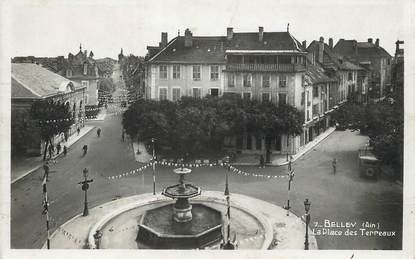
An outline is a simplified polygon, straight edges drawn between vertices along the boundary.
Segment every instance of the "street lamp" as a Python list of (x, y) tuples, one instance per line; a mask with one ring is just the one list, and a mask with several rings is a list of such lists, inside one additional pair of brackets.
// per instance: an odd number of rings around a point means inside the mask
[(156, 160), (155, 151), (155, 138), (151, 138), (153, 152), (152, 153), (152, 158), (153, 162), (152, 160), (153, 176), (153, 195), (155, 195), (156, 194), (155, 189), (156, 188), (155, 185), (156, 185), (155, 178), (155, 158)]
[(306, 226), (305, 241), (304, 246), (305, 244), (305, 250), (309, 250), (308, 233), (308, 226), (310, 222), (310, 216), (309, 212), (311, 204), (307, 197), (304, 202), (305, 212), (305, 220)]
[(84, 181), (79, 182), (78, 184), (81, 184), (81, 187), (84, 192), (84, 207), (83, 216), (88, 216), (89, 212), (88, 210), (87, 199), (87, 191), (89, 187), (89, 183), (93, 182), (93, 179), (89, 179), (88, 181), (88, 170), (89, 169), (85, 168), (83, 170)]
[(230, 194), (228, 180), (228, 174), (230, 170), (230, 157), (228, 156), (227, 155), (224, 159), (224, 163), (225, 163), (227, 167), (226, 178), (224, 195), (226, 196), (227, 208), (227, 220), (228, 218), (227, 227), (227, 240), (223, 243), (221, 244), (221, 248), (225, 250), (234, 250), (236, 246), (235, 245), (230, 239)]

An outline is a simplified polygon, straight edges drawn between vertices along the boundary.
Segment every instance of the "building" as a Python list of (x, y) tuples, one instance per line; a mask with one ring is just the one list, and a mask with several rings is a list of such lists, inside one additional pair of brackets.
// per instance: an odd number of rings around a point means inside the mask
[[(12, 153), (41, 155), (43, 144), (45, 143), (41, 143), (39, 128), (39, 122), (32, 119), (30, 115), (30, 111), (33, 103), (39, 100), (51, 100), (62, 103), (68, 104), (71, 108), (73, 114), (74, 122), (68, 133), (69, 135), (76, 131), (77, 127), (83, 127), (85, 118), (85, 105), (86, 87), (65, 78), (44, 68), (40, 65), (29, 63), (12, 63), (11, 68), (11, 101)], [(29, 133), (28, 141), (19, 144), (19, 136), (24, 135), (25, 131)], [(54, 143), (61, 141), (61, 136), (56, 136)]]
[[(226, 94), (240, 95), (242, 98), (273, 102), (277, 104), (289, 104), (304, 112), (304, 134), (295, 137), (283, 135), (278, 136), (274, 139), (270, 139), (264, 136), (250, 136), (236, 137), (226, 140), (225, 146), (234, 146), (236, 150), (246, 153), (256, 153), (293, 154), (299, 151), (303, 146), (325, 130), (330, 124), (329, 114), (331, 109), (338, 104), (346, 101), (349, 91), (357, 91), (357, 72), (361, 68), (345, 60), (337, 60), (333, 69), (327, 71), (328, 63), (315, 58), (306, 51), (306, 41), (302, 44), (288, 32), (265, 32), (263, 27), (259, 27), (258, 32), (234, 32), (232, 28), (227, 28), (226, 36), (194, 36), (190, 30), (186, 29), (184, 36), (178, 36), (169, 41), (165, 32), (161, 33), (161, 41), (158, 46), (147, 46), (148, 52), (146, 58), (145, 87), (146, 97), (150, 99), (178, 101), (181, 96), (192, 96), (198, 98), (208, 95), (219, 96)], [(329, 50), (325, 51), (321, 48), (321, 58), (328, 55)]]
[(365, 68), (368, 72), (369, 96), (371, 98), (381, 98), (390, 90), (391, 84), (391, 61), (392, 57), (385, 49), (380, 46), (378, 38), (373, 44), (373, 39), (369, 38), (367, 42), (358, 42), (355, 40), (350, 40), (340, 39), (334, 47), (334, 51)]
[(36, 57), (32, 56), (22, 57), (16, 57), (12, 59), (12, 63), (29, 63), (40, 64), (51, 71), (69, 79), (82, 85), (86, 88), (86, 95), (84, 101), (86, 105), (94, 105), (98, 104), (98, 82), (100, 78), (100, 74), (104, 76), (104, 72), (100, 71), (98, 65), (94, 59), (94, 55), (91, 50), (88, 56), (87, 50), (82, 51), (82, 46), (80, 45), (79, 52), (75, 55), (69, 53), (66, 59), (62, 56), (54, 57)]
[(365, 70), (361, 67), (335, 52), (333, 48), (333, 40), (329, 38), (329, 44), (326, 44), (323, 37), (320, 37), (319, 41), (313, 41), (307, 49), (311, 60), (322, 65), (326, 72), (331, 77), (336, 77), (338, 80), (338, 84), (334, 85), (332, 89), (330, 89), (330, 100), (329, 105), (332, 109), (335, 105), (344, 103), (349, 99), (365, 99), (367, 84), (366, 85), (367, 79), (365, 79)]
[(395, 92), (400, 92), (400, 94), (403, 94), (404, 82), (404, 49), (400, 48), (400, 45), (404, 44), (404, 41), (397, 40), (395, 44), (396, 44), (396, 48), (394, 57), (392, 65), (392, 91)]

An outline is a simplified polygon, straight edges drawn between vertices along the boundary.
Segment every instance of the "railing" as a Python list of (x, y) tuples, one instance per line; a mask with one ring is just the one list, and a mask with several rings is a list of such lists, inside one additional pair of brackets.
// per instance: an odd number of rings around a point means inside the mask
[(292, 72), (303, 71), (305, 70), (305, 66), (301, 64), (226, 64), (226, 70), (229, 71), (251, 71), (272, 72)]

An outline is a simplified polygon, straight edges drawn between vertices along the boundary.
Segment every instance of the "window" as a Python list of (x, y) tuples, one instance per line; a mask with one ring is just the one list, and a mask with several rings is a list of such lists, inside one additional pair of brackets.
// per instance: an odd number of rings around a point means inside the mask
[(196, 81), (200, 81), (201, 77), (200, 66), (196, 65), (194, 66), (193, 67), (193, 80)]
[(313, 88), (313, 97), (318, 97), (319, 95), (318, 87), (316, 86), (314, 87)]
[(180, 79), (180, 65), (173, 65), (173, 79)]
[(285, 75), (280, 75), (279, 78), (279, 87), (286, 87), (287, 85), (287, 76)]
[(82, 87), (86, 87), (86, 91), (90, 90), (89, 89), (89, 81), (81, 81)]
[(250, 100), (251, 98), (251, 93), (249, 92), (244, 92), (243, 95), (243, 99), (246, 100)]
[(243, 86), (246, 87), (251, 87), (251, 79), (252, 79), (250, 74), (244, 74), (243, 77)]
[(213, 88), (211, 89), (210, 90), (210, 95), (213, 96), (219, 96), (219, 89), (217, 88)]
[(160, 65), (159, 69), (160, 75), (160, 79), (167, 79), (167, 74), (168, 76), (167, 70), (167, 66), (165, 65)]
[(83, 74), (86, 75), (87, 75), (88, 70), (87, 63), (84, 63), (83, 70)]
[(235, 74), (228, 74), (228, 87), (234, 87), (235, 85)]
[(304, 105), (305, 103), (305, 92), (302, 92), (301, 97), (301, 105)]
[(72, 77), (72, 70), (71, 69), (67, 69), (66, 72), (66, 77)]
[(177, 101), (180, 100), (180, 88), (173, 88), (172, 91), (172, 99), (173, 101)]
[(167, 100), (167, 88), (160, 88), (159, 91), (159, 98), (160, 102), (162, 100)]
[(348, 80), (351, 81), (353, 80), (353, 73), (352, 72), (348, 72)]
[(270, 75), (268, 74), (266, 74), (262, 76), (262, 85), (265, 89), (266, 88), (270, 87)]
[(307, 121), (311, 120), (310, 119), (310, 116), (308, 108), (307, 110)]
[(314, 104), (313, 107), (313, 117), (317, 116), (319, 113), (319, 104)]
[(219, 66), (217, 65), (213, 65), (215, 66), (211, 66), (210, 77), (212, 81), (217, 81), (219, 77)]
[(193, 88), (192, 91), (193, 89), (193, 93), (192, 93), (194, 98), (201, 98), (201, 88)]
[(287, 100), (286, 100), (287, 98), (287, 94), (283, 93), (279, 93), (278, 96), (278, 102), (280, 105), (287, 104)]
[(262, 93), (262, 102), (269, 102), (270, 100), (270, 94), (268, 93)]

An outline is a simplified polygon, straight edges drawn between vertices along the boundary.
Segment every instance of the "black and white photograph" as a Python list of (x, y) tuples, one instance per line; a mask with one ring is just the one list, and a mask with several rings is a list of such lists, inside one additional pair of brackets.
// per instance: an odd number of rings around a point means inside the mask
[(22, 0), (2, 2), (0, 11), (1, 95), (1, 245), (0, 258), (164, 258), (209, 257), (226, 258), (415, 258), (415, 179), (412, 166), (414, 119), (414, 62), (411, 48), (415, 43), (415, 1), (364, 0), (340, 1), (227, 0), (83, 1)]

